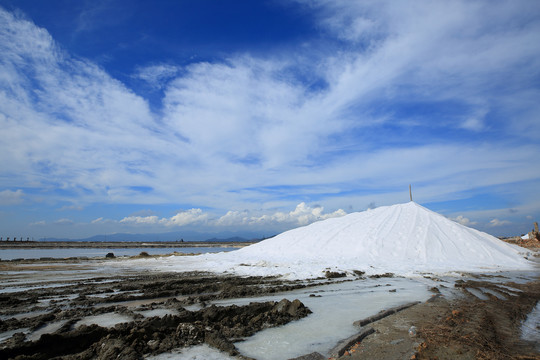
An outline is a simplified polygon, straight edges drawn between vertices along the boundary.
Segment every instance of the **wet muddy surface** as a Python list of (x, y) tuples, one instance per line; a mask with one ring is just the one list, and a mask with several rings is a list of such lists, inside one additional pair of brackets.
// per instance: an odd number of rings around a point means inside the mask
[[(481, 279), (457, 280), (453, 288), (457, 296), (453, 297), (444, 296), (437, 287), (432, 288), (433, 295), (431, 299), (367, 325), (373, 328), (373, 332), (361, 341), (353, 344), (344, 351), (343, 359), (487, 359), (491, 360), (504, 359), (540, 359), (540, 353), (537, 348), (538, 339), (532, 340), (522, 339), (522, 327), (526, 319), (540, 299), (540, 279), (523, 283), (508, 282), (505, 278), (492, 278), (487, 280)], [(533, 326), (540, 326), (537, 322), (533, 322)]]
[[(199, 272), (172, 273), (155, 271), (134, 265), (115, 267), (112, 263), (120, 260), (92, 261), (71, 259), (64, 261), (18, 261), (0, 262), (0, 359), (141, 359), (203, 344), (239, 359), (248, 359), (249, 352), (240, 352), (256, 335), (285, 324), (294, 325), (296, 321), (311, 315), (304, 322), (328, 310), (307, 299), (326, 299), (324, 304), (336, 303), (341, 307), (354, 297), (344, 292), (333, 298), (331, 290), (341, 289), (347, 284), (361, 288), (356, 294), (362, 299), (374, 299), (382, 293), (398, 296), (405, 293), (412, 284), (389, 273), (366, 277), (359, 271), (355, 280), (330, 271), (325, 277), (309, 281), (291, 281), (270, 277), (246, 277)], [(540, 283), (537, 274), (525, 276), (461, 274), (462, 280), (425, 275), (421, 285), (433, 298), (359, 328), (373, 327), (374, 331), (362, 340), (343, 350), (343, 358), (360, 359), (451, 359), (538, 359), (534, 344), (520, 339), (520, 327), (540, 298)], [(329, 358), (328, 354), (314, 354), (312, 358)], [(415, 337), (408, 334), (411, 326), (415, 326)], [(351, 325), (361, 318), (350, 317)], [(358, 299), (358, 306), (369, 306)], [(374, 297), (362, 297), (372, 293)]]
[(33, 264), (25, 267), (26, 275), (20, 275), (27, 280), (3, 283), (0, 295), (0, 359), (141, 359), (145, 356), (163, 353), (173, 349), (205, 343), (226, 353), (242, 358), (233, 343), (266, 328), (278, 326), (307, 316), (311, 311), (298, 300), (286, 299), (279, 301), (256, 302), (241, 306), (224, 306), (208, 305), (213, 300), (248, 297), (273, 294), (305, 287), (311, 284), (298, 281), (285, 281), (273, 278), (228, 276), (203, 273), (153, 273), (122, 276), (93, 274), (88, 278), (80, 278), (88, 275), (83, 272), (75, 277), (52, 279), (31, 275), (47, 269), (54, 277), (55, 266)]

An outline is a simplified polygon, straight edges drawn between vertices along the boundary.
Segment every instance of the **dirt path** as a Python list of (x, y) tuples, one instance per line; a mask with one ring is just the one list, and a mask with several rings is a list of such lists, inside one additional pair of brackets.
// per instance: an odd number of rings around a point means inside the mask
[[(350, 348), (340, 359), (358, 360), (363, 359), (488, 359), (492, 360), (503, 359), (540, 359), (540, 353), (534, 348), (534, 344), (520, 340), (520, 324), (540, 299), (540, 280), (525, 284), (506, 283), (501, 286), (490, 282), (469, 281), (456, 284), (463, 292), (463, 296), (452, 300), (436, 294), (430, 301), (416, 305), (370, 324), (375, 332)], [(470, 293), (476, 289), (482, 291), (488, 299), (482, 300)], [(416, 335), (412, 336), (408, 333), (412, 326), (416, 327)]]

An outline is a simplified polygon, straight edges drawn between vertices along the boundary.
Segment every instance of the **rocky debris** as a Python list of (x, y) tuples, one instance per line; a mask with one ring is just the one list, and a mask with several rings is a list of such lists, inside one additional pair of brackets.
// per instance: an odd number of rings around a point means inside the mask
[(325, 277), (329, 279), (333, 278), (337, 278), (346, 277), (346, 273), (342, 272), (325, 271)]
[(371, 275), (368, 277), (373, 278), (390, 278), (394, 277), (394, 274), (392, 273), (386, 272), (388, 273), (378, 274)]

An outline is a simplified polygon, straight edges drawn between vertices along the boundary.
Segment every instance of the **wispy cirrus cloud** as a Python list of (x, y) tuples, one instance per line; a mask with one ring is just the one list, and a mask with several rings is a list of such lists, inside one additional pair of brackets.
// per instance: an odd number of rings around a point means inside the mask
[(151, 86), (156, 89), (160, 89), (166, 86), (167, 82), (173, 78), (179, 73), (180, 69), (178, 66), (167, 64), (158, 64), (156, 65), (151, 65), (137, 68), (136, 72), (133, 76), (142, 80), (146, 82)]

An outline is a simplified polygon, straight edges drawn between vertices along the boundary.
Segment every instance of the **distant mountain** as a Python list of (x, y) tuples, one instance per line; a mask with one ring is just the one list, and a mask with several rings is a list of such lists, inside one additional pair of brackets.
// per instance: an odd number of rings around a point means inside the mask
[(168, 233), (136, 234), (119, 233), (104, 235), (96, 235), (91, 237), (79, 239), (61, 238), (54, 238), (50, 237), (38, 239), (38, 241), (70, 241), (93, 242), (163, 242), (186, 241), (184, 242), (195, 241), (222, 242), (231, 242), (256, 241), (262, 239), (253, 234), (243, 234), (240, 236), (234, 233), (220, 233), (218, 238), (215, 234), (191, 232), (170, 232)]
[(220, 238), (215, 238), (215, 237), (210, 239), (204, 240), (207, 242), (240, 242), (251, 241), (241, 237), (233, 237), (224, 239)]

